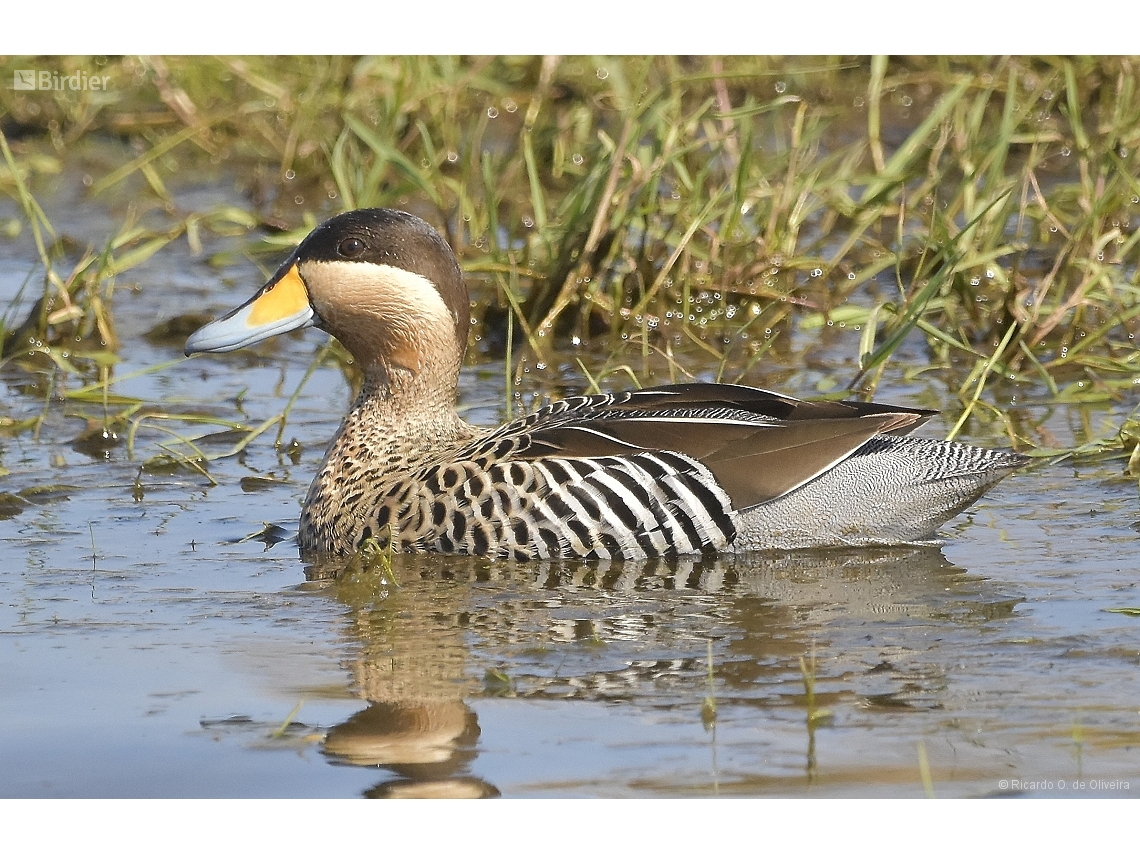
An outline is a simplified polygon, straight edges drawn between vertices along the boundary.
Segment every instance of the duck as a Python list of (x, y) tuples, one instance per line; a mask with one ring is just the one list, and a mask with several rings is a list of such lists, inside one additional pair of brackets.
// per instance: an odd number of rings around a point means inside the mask
[(1023, 454), (908, 435), (937, 411), (858, 401), (808, 401), (750, 386), (718, 383), (686, 383), (567, 397), (496, 428), (475, 427), (458, 416), (455, 401), (471, 323), (469, 297), (462, 270), (450, 246), (430, 224), (405, 211), (374, 207), (338, 214), (314, 229), (251, 299), (189, 336), (185, 354), (230, 352), (294, 330), (315, 326), (337, 338), (363, 371), (360, 390), (329, 446), (302, 506), (297, 541), (303, 556), (350, 556), (369, 541), (400, 551), (430, 551), (513, 559), (638, 559), (699, 554), (938, 543), (936, 531), (1007, 475), (1030, 462)]

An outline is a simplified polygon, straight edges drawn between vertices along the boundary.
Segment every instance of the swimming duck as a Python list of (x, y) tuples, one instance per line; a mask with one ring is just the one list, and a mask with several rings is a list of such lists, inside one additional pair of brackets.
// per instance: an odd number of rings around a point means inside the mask
[(933, 411), (860, 402), (811, 402), (740, 385), (691, 383), (568, 398), (493, 430), (468, 425), (453, 407), (470, 324), (468, 293), (456, 258), (445, 240), (426, 222), (400, 210), (362, 209), (335, 216), (312, 231), (252, 299), (191, 335), (185, 353), (231, 351), (291, 330), (315, 325), (340, 340), (363, 370), (363, 387), (333, 440), (304, 501), (298, 543), (306, 555), (345, 555), (373, 536), (384, 544), (394, 535), (399, 550), (425, 550), (526, 559), (563, 557), (638, 558), (698, 553), (929, 542), (939, 526), (971, 504), (998, 480), (1029, 461), (1022, 455), (906, 435), (934, 415)]

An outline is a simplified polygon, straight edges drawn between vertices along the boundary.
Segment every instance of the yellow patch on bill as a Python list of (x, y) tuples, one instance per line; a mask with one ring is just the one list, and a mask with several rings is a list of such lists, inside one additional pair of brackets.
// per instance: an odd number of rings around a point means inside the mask
[(308, 290), (294, 265), (270, 287), (266, 288), (250, 305), (250, 311), (245, 323), (248, 327), (255, 328), (274, 323), (297, 314), (309, 306)]

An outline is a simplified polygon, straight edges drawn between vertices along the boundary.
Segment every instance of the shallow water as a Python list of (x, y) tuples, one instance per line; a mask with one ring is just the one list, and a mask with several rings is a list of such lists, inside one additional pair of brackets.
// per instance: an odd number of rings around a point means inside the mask
[[(391, 580), (372, 575), (310, 583), (290, 541), (307, 484), (350, 396), (347, 380), (332, 366), (319, 368), (291, 412), (282, 438), (299, 444), (293, 456), (274, 450), (274, 426), (243, 452), (209, 465), (217, 486), (190, 470), (142, 471), (167, 436), (145, 421), (134, 444), (76, 442), (101, 406), (53, 403), (40, 431), (5, 432), (0, 485), (0, 796), (886, 796), (1047, 795), (1134, 795), (1140, 788), (1140, 618), (1105, 610), (1140, 607), (1137, 487), (1116, 462), (1043, 465), (1016, 474), (946, 528), (943, 548), (823, 552), (653, 563), (517, 563), (396, 555)], [(312, 331), (229, 356), (196, 358), (116, 384), (113, 391), (151, 402), (157, 412), (206, 414), (254, 425), (281, 412), (325, 337)], [(181, 342), (149, 343), (143, 333), (188, 309), (217, 314), (260, 284), (252, 264), (215, 271), (181, 244), (156, 255), (116, 292), (114, 307), (122, 358), (115, 377), (179, 358)], [(777, 360), (755, 366), (746, 381), (809, 395), (830, 370), (849, 378), (854, 345), (842, 336), (822, 347), (806, 334)], [(1106, 435), (1136, 401), (1096, 409), (1029, 404), (1020, 413), (1065, 443)], [(502, 366), (475, 356), (462, 381), (459, 406), (472, 421), (489, 424), (504, 417)], [(4, 369), (3, 414), (18, 421), (43, 411), (44, 377), (10, 365)], [(586, 350), (531, 376), (522, 391), (532, 397), (584, 385), (574, 358), (600, 369), (606, 354)], [(908, 379), (892, 368), (878, 398), (926, 406), (949, 401), (939, 378)], [(27, 240), (0, 244), (0, 296), (6, 304), (30, 270)], [(1006, 444), (994, 425), (971, 423), (975, 443)], [(714, 372), (693, 349), (677, 357), (706, 380)], [(168, 421), (164, 426), (194, 435), (221, 430)], [(286, 540), (256, 539), (267, 524), (283, 529)], [(950, 423), (934, 421), (922, 434), (943, 435)], [(921, 361), (920, 340), (898, 359)]]

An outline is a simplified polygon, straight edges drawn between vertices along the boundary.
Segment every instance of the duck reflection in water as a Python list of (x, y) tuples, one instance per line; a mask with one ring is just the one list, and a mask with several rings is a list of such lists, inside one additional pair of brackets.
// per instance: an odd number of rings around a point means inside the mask
[[(481, 732), (475, 710), (486, 697), (649, 704), (658, 709), (693, 706), (693, 721), (700, 722), (700, 700), (707, 692), (707, 644), (713, 639), (716, 689), (722, 715), (750, 716), (773, 727), (787, 719), (789, 700), (802, 690), (799, 660), (817, 650), (822, 673), (847, 675), (817, 694), (818, 705), (857, 703), (894, 709), (937, 709), (948, 678), (935, 652), (916, 648), (900, 653), (899, 634), (927, 632), (931, 625), (974, 624), (1010, 614), (1013, 601), (999, 601), (988, 582), (949, 563), (938, 548), (808, 551), (635, 562), (505, 562), (431, 555), (395, 555), (385, 569), (358, 567), (323, 586), (349, 609), (347, 631), (356, 652), (346, 664), (367, 707), (328, 731), (322, 750), (331, 762), (382, 768), (390, 775), (364, 794), (373, 797), (483, 797), (500, 795), (495, 784), (477, 776)], [(815, 721), (805, 722), (799, 768), (816, 778)], [(338, 567), (309, 565), (311, 579), (336, 575)], [(698, 781), (674, 791), (675, 796), (713, 791)], [(715, 729), (704, 738), (715, 765)], [(756, 781), (738, 783), (739, 793), (756, 792)], [(734, 793), (729, 780), (717, 791)], [(716, 783), (717, 769), (703, 780)]]
[[(364, 796), (378, 798), (480, 798), (500, 795), (495, 786), (467, 774), (480, 734), (476, 716), (464, 700), (476, 687), (468, 680), (464, 631), (453, 618), (463, 609), (461, 589), (441, 585), (435, 590), (405, 590), (392, 571), (415, 571), (396, 556), (393, 567), (356, 567), (332, 586), (337, 598), (350, 608), (350, 634), (359, 646), (349, 665), (357, 692), (369, 705), (327, 732), (322, 751), (332, 762), (385, 768), (397, 776), (366, 791)], [(336, 574), (338, 568), (310, 564), (306, 574), (311, 579)]]
[(370, 798), (480, 798), (500, 795), (499, 791), (487, 782), (464, 774), (475, 754), (475, 747), (480, 733), (475, 714), (461, 699), (417, 702), (410, 700), (403, 702), (373, 702), (345, 722), (330, 729), (325, 739), (323, 751), (333, 761), (354, 765), (384, 767), (398, 775), (397, 779), (379, 784), (364, 794)]

